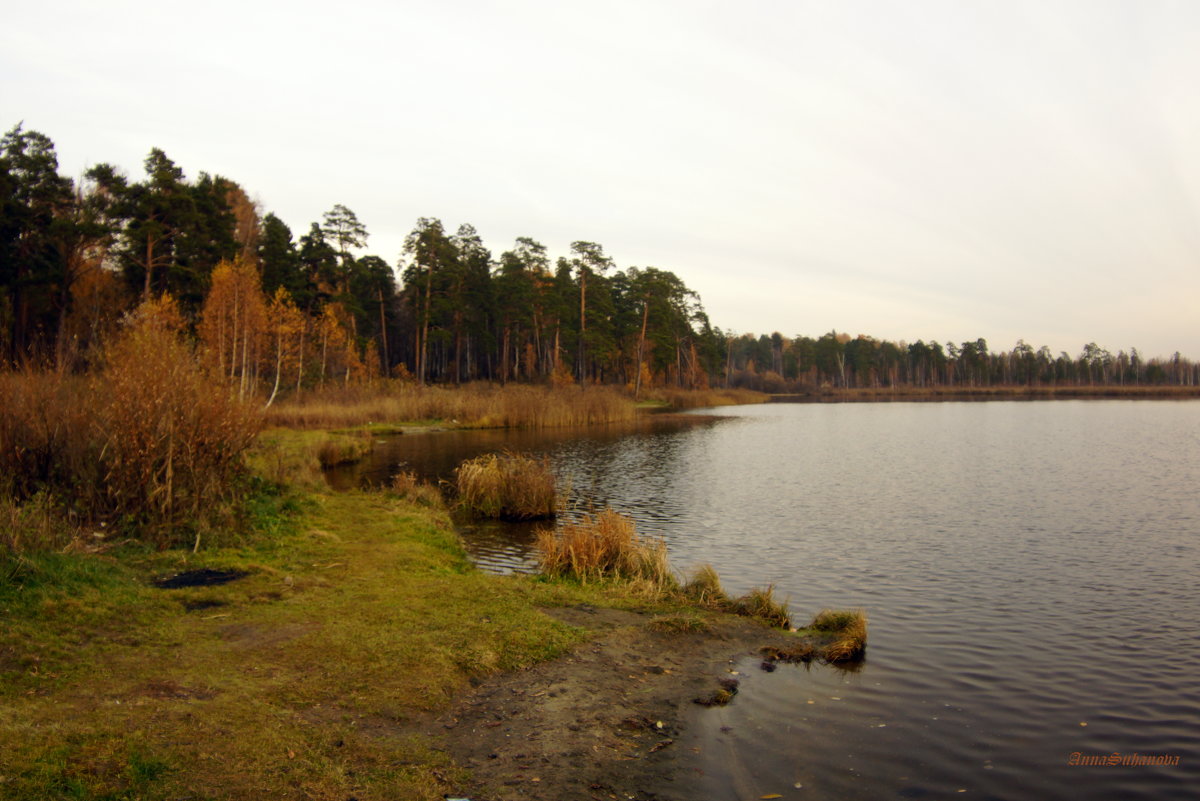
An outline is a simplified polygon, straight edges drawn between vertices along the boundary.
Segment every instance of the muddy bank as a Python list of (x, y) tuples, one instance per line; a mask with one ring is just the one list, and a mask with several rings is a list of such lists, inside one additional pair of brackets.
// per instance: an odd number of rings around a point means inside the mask
[(713, 616), (706, 632), (663, 632), (652, 626), (653, 616), (587, 606), (544, 610), (552, 616), (598, 633), (596, 638), (564, 657), (523, 671), (491, 677), (462, 697), (452, 709), (439, 718), (432, 733), (458, 764), (472, 771), (473, 779), (457, 795), (480, 801), (599, 799), (681, 801), (695, 797), (688, 785), (704, 764), (705, 755), (680, 745), (681, 733), (706, 711), (696, 699), (709, 699), (732, 679), (733, 660), (768, 645), (784, 646), (795, 639), (750, 620), (728, 616)]

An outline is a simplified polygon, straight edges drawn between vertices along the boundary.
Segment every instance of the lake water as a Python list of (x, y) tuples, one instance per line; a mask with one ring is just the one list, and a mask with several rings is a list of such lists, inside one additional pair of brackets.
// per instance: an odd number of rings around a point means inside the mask
[[(765, 674), (753, 659), (737, 666), (743, 689), (728, 707), (702, 711), (679, 752), (698, 754), (688, 778), (699, 798), (753, 798), (779, 792), (784, 799), (971, 798), (1000, 799), (1149, 799), (1197, 797), (1200, 776), (1200, 401), (1057, 401), (948, 403), (774, 404), (713, 410), (689, 425), (666, 421), (631, 430), (524, 435), (470, 432), (397, 438), (379, 451), (378, 473), (401, 461), (427, 475), (445, 475), (459, 459), (503, 446), (546, 453), (576, 495), (634, 515), (641, 531), (665, 537), (677, 570), (709, 561), (732, 593), (773, 582), (800, 619), (823, 607), (863, 607), (871, 618), (867, 660), (858, 672), (788, 666)], [(528, 566), (529, 530), (482, 526), (467, 533), (479, 562), (495, 570)], [(1177, 756), (1177, 766), (1069, 765), (1075, 752), (1085, 755)]]

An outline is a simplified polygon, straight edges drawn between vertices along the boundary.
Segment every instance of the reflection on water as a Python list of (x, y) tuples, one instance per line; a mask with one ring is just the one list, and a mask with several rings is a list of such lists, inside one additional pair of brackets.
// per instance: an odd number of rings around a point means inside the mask
[[(720, 410), (725, 422), (515, 440), (500, 432), (459, 432), (461, 445), (431, 435), (399, 457), (426, 475), (446, 475), (459, 460), (491, 447), (546, 452), (575, 493), (636, 516), (640, 529), (666, 538), (676, 568), (711, 561), (734, 593), (772, 581), (799, 614), (826, 606), (864, 606), (872, 618), (868, 662), (859, 674), (787, 666), (769, 674), (742, 664), (743, 690), (730, 706), (707, 711), (683, 748), (699, 748), (705, 772), (694, 776), (697, 798), (737, 798), (779, 793), (785, 798), (1019, 798), (1184, 798), (1200, 784), (1200, 600), (1195, 581), (1200, 572), (1200, 402), (1063, 401), (922, 404), (774, 405)], [(1176, 754), (1174, 767), (1069, 766), (1069, 754)], [(516, 567), (527, 552), (528, 531), (510, 537), (492, 531), (480, 562)]]

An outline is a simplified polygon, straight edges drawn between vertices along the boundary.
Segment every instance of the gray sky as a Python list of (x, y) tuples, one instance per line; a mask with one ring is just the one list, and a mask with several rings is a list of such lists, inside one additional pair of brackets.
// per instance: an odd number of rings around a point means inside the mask
[(600, 242), (621, 267), (654, 266), (674, 271), (701, 295), (714, 324), (741, 332), (819, 335), (831, 329), (904, 341), (987, 339), (993, 350), (1010, 349), (1018, 338), (1076, 356), (1088, 340), (1109, 348), (1200, 357), (1200, 2), (1145, 0), (717, 2), (235, 2), (51, 2), (8, 8), (0, 35), (0, 128), (20, 122), (55, 139), (63, 172), (75, 176), (99, 160), (116, 163), (137, 179), (149, 148), (160, 147), (193, 178), (202, 170), (235, 179), (300, 234), (337, 202), (352, 208), (370, 231), (369, 251), (396, 263), (404, 236), (420, 216), (438, 216), (451, 228), (471, 222), (498, 256), (518, 236), (533, 236), (561, 256), (576, 238)]

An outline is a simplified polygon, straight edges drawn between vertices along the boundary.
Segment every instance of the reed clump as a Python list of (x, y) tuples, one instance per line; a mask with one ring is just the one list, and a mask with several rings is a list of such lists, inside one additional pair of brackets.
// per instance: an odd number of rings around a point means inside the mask
[(781, 601), (775, 597), (773, 584), (763, 588), (755, 588), (745, 595), (732, 599), (722, 588), (717, 571), (709, 564), (699, 566), (681, 589), (682, 594), (688, 601), (704, 608), (755, 618), (781, 628), (787, 628), (791, 625), (787, 600)]
[(553, 517), (557, 513), (560, 499), (555, 478), (547, 458), (537, 459), (527, 455), (506, 452), (483, 455), (464, 462), (454, 471), (459, 507), (476, 516), (506, 520), (529, 520)]
[(632, 518), (608, 508), (596, 514), (587, 514), (581, 520), (564, 525), (559, 533), (545, 529), (539, 534), (536, 545), (541, 571), (550, 576), (575, 578), (583, 582), (616, 579), (639, 584), (643, 594), (657, 595), (678, 590), (678, 582), (669, 566), (665, 541), (638, 535)]
[(840, 662), (860, 658), (865, 652), (867, 636), (867, 618), (864, 610), (833, 610), (825, 609), (816, 615), (807, 628), (829, 639), (823, 646), (823, 658), (830, 662)]

